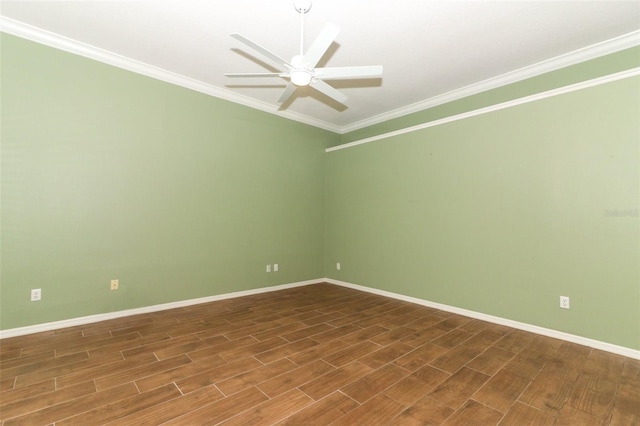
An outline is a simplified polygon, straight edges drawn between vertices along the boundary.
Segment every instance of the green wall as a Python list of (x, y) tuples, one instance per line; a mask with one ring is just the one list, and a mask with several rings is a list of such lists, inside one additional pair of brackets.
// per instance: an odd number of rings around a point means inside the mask
[[(338, 135), (4, 34), (2, 38), (2, 158), (0, 328), (10, 328), (318, 278), (323, 276), (324, 224), (324, 149), (339, 140)], [(42, 288), (43, 300), (30, 302), (30, 288)], [(265, 265), (279, 262), (280, 272), (266, 274)], [(109, 291), (109, 280), (119, 278), (121, 290)]]
[[(637, 77), (327, 154), (324, 148), (637, 66), (640, 48), (635, 48), (341, 136), (4, 34), (2, 44), (0, 330), (101, 313), (327, 277), (536, 325), (640, 350), (640, 235), (639, 202), (640, 84)], [(43, 301), (29, 302), (30, 288), (43, 288)], [(571, 310), (558, 309), (558, 296), (571, 296)], [(120, 278), (120, 291), (107, 290), (110, 278)], [(281, 272), (266, 274), (266, 263), (279, 263)]]
[[(327, 225), (326, 272), (332, 278), (574, 334), (640, 350), (640, 220), (638, 216), (640, 187), (640, 78), (636, 77), (338, 151), (327, 153)], [(559, 309), (559, 295), (571, 297), (571, 310)], [(336, 270), (335, 263), (341, 261), (341, 270)]]

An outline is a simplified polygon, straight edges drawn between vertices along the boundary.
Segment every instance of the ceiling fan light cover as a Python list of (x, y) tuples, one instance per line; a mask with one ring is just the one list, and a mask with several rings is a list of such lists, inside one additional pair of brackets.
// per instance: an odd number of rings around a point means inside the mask
[(290, 80), (294, 85), (299, 86), (307, 86), (311, 83), (312, 77), (311, 73), (305, 70), (294, 70), (290, 72)]

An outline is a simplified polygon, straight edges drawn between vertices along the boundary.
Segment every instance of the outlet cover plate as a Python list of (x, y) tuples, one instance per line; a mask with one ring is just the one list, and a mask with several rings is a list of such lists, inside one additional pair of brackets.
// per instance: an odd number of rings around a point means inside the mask
[(31, 301), (40, 301), (41, 299), (41, 289), (32, 289), (31, 292)]

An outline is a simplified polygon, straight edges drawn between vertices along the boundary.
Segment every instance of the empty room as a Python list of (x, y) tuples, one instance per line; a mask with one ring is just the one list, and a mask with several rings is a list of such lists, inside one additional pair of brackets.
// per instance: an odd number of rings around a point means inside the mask
[(148, 1), (0, 1), (0, 425), (640, 425), (640, 1), (342, 1), (338, 0)]

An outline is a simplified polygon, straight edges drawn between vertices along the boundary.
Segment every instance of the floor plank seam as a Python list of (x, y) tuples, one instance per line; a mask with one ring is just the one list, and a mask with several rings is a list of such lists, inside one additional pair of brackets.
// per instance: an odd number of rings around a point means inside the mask
[[(328, 421), (353, 422), (370, 415), (392, 416), (398, 421), (419, 419), (433, 409), (438, 424), (448, 420), (458, 422), (480, 414), (492, 419), (488, 424), (523, 421), (526, 417), (567, 421), (574, 417), (608, 422), (637, 421), (640, 416), (629, 412), (629, 395), (639, 387), (640, 363), (592, 349), (435, 310), (320, 285), (310, 288), (257, 298), (211, 303), (207, 307), (183, 309), (12, 339), (0, 346), (0, 371), (14, 373), (13, 377), (2, 376), (0, 400), (5, 395), (22, 395), (35, 401), (53, 397), (58, 402), (41, 410), (41, 403), (28, 404), (16, 419), (48, 418), (64, 423), (77, 385), (89, 383), (102, 400), (92, 402), (91, 417), (117, 402), (114, 386), (131, 386), (127, 404), (140, 404), (150, 396), (172, 391), (176, 395), (156, 405), (159, 412), (170, 405), (198, 401), (190, 413), (178, 415), (184, 420), (197, 418), (225, 406), (225, 421), (242, 414), (238, 421), (269, 414), (275, 423), (289, 418), (302, 419), (320, 409), (328, 410)], [(245, 395), (260, 396), (264, 401), (235, 413), (229, 404)], [(474, 378), (474, 387), (465, 393), (461, 378)], [(331, 412), (333, 400), (348, 404)], [(137, 419), (135, 408), (129, 408), (126, 419)], [(392, 411), (376, 411), (375, 404), (382, 404)], [(198, 399), (208, 391), (214, 401)], [(544, 392), (546, 380), (551, 390), (561, 386), (556, 392)], [(446, 411), (437, 412), (439, 406), (448, 406)]]

